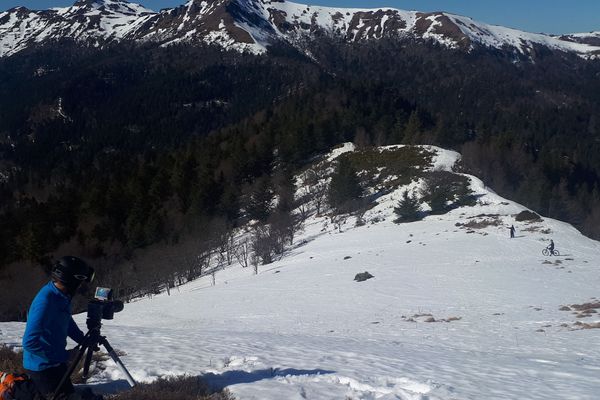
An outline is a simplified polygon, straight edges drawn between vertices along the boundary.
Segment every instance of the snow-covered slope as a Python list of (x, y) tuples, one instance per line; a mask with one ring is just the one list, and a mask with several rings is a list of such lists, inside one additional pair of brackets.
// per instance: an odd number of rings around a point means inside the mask
[[(598, 303), (600, 282), (600, 243), (586, 238), (568, 224), (546, 218), (538, 222), (517, 222), (514, 216), (525, 208), (490, 192), (478, 178), (470, 177), (471, 187), (479, 196), (477, 206), (458, 208), (445, 215), (430, 216), (416, 223), (394, 224), (393, 209), (404, 188), (399, 188), (377, 199), (378, 204), (365, 214), (366, 225), (356, 227), (354, 217), (347, 220), (338, 231), (327, 217), (310, 217), (294, 246), (280, 261), (261, 267), (258, 275), (236, 265), (217, 273), (214, 287), (209, 276), (188, 284), (177, 291), (130, 304), (102, 329), (114, 346), (127, 354), (121, 358), (138, 380), (151, 380), (160, 376), (182, 374), (200, 375), (214, 386), (228, 386), (240, 400), (301, 399), (504, 400), (597, 399), (600, 388), (600, 331), (590, 328), (600, 320), (595, 313), (576, 312), (576, 304)], [(123, 378), (111, 362), (96, 380), (96, 389), (123, 388)], [(24, 324), (0, 323), (0, 342), (19, 343)], [(449, 169), (460, 158), (457, 153), (429, 147), (437, 153), (430, 168)], [(552, 237), (561, 257), (543, 257), (541, 251)], [(356, 273), (369, 271), (375, 278), (359, 283), (353, 280)], [(354, 148), (348, 145), (330, 154), (330, 160)], [(508, 226), (517, 228), (516, 238), (509, 239)], [(76, 317), (83, 325), (84, 315)]]
[(70, 39), (75, 41), (97, 46), (109, 41), (122, 39), (126, 33), (142, 22), (146, 17), (154, 12), (139, 5), (122, 0), (78, 0), (72, 7), (51, 9), (42, 11), (32, 11), (22, 7), (14, 8), (0, 14), (0, 56), (6, 56), (14, 54), (30, 46), (40, 43), (65, 39)]
[(581, 33), (566, 35), (561, 36), (561, 39), (575, 42), (582, 43), (594, 46), (600, 46), (600, 31), (597, 32)]
[(556, 37), (540, 34), (533, 34), (474, 21), (468, 18), (441, 12), (425, 13), (388, 8), (372, 9), (353, 9), (310, 6), (282, 0), (189, 0), (183, 5), (156, 13), (124, 0), (79, 0), (73, 7), (43, 11), (31, 11), (22, 7), (12, 9), (0, 14), (0, 56), (10, 55), (37, 43), (67, 39), (94, 45), (101, 45), (109, 41), (129, 40), (158, 43), (164, 45), (183, 42), (216, 44), (225, 48), (262, 53), (270, 45), (278, 41), (285, 41), (300, 47), (304, 37), (316, 38), (320, 35), (334, 35), (349, 41), (374, 40), (384, 38), (406, 38), (435, 41), (449, 47), (470, 50), (477, 46), (486, 46), (527, 54), (537, 45), (557, 50), (575, 53), (587, 58), (593, 58), (600, 54), (600, 43), (575, 36)]

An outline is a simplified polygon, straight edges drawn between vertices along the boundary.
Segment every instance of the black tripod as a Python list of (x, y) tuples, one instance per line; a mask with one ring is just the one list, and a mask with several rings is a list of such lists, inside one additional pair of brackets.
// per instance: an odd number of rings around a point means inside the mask
[(87, 323), (88, 331), (83, 342), (79, 346), (79, 350), (77, 356), (57, 387), (51, 400), (56, 400), (63, 386), (72, 374), (85, 354), (85, 358), (83, 370), (83, 379), (89, 378), (89, 370), (92, 357), (94, 352), (99, 350), (99, 345), (103, 345), (109, 355), (126, 377), (129, 384), (132, 388), (137, 384), (122, 362), (106, 338), (100, 334), (101, 322), (101, 318), (90, 318), (88, 313)]

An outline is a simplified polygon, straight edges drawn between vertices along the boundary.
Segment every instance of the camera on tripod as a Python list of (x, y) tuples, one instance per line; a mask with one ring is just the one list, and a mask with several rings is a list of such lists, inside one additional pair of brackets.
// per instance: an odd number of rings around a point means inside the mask
[(135, 386), (136, 382), (124, 365), (117, 354), (108, 341), (101, 333), (102, 319), (113, 319), (115, 313), (122, 311), (124, 307), (123, 301), (113, 300), (113, 293), (112, 289), (108, 288), (97, 287), (94, 298), (88, 302), (87, 319), (86, 323), (89, 328), (84, 340), (81, 344), (77, 356), (61, 380), (51, 400), (57, 400), (61, 389), (77, 367), (79, 363), (85, 355), (82, 377), (85, 381), (89, 376), (89, 370), (92, 359), (93, 353), (99, 350), (100, 345), (104, 346), (109, 355), (116, 364), (119, 369), (124, 373), (131, 387)]
[(99, 324), (102, 319), (110, 320), (114, 318), (114, 314), (122, 311), (124, 307), (124, 303), (119, 300), (113, 300), (113, 293), (112, 289), (108, 288), (97, 287), (95, 293), (94, 299), (89, 301), (87, 311), (88, 324), (89, 326), (91, 321), (92, 325)]

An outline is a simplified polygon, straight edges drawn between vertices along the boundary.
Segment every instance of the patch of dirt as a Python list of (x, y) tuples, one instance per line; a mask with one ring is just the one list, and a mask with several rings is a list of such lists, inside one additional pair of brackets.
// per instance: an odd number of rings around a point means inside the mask
[(416, 322), (435, 323), (439, 323), (444, 322), (449, 323), (454, 321), (458, 321), (462, 319), (462, 317), (458, 317), (454, 316), (443, 319), (436, 319), (432, 314), (426, 313), (422, 313), (420, 314), (415, 314), (411, 317), (402, 316), (401, 318), (407, 322)]
[[(470, 230), (477, 229), (481, 229), (492, 226), (499, 226), (503, 224), (498, 217), (493, 215), (488, 216), (484, 217), (479, 216), (475, 217), (470, 217), (471, 221), (464, 223), (456, 223), (455, 226)], [(468, 232), (466, 233), (472, 233)]]
[(488, 217), (495, 218), (499, 218), (500, 216), (500, 214), (481, 214), (471, 217), (468, 218), (470, 219), (481, 218)]
[(526, 232), (538, 232), (538, 231), (543, 228), (539, 226), (531, 226), (521, 229), (521, 231)]
[[(581, 304), (564, 305), (559, 308), (560, 311), (572, 311), (576, 318), (578, 319), (591, 317), (593, 314), (597, 314), (599, 312), (596, 310), (600, 309), (600, 301), (594, 300), (593, 302), (589, 302)], [(577, 325), (580, 322), (576, 322)], [(589, 327), (585, 329), (590, 329)]]
[(579, 321), (573, 324), (574, 328), (571, 330), (579, 330), (596, 329), (600, 329), (600, 322), (590, 323), (583, 323)]
[(584, 311), (596, 309), (600, 309), (600, 302), (596, 301), (597, 302), (590, 303), (586, 303), (578, 305), (576, 304), (569, 306), (573, 309), (579, 311)]
[(540, 221), (542, 220), (540, 216), (534, 212), (526, 210), (525, 210), (516, 215), (515, 216), (515, 220), (521, 222), (525, 221), (532, 222)]

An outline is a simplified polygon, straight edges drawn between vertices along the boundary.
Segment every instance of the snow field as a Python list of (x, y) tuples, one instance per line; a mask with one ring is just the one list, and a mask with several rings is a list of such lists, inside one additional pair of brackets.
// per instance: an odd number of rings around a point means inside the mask
[[(472, 177), (472, 190), (481, 195), (478, 206), (455, 209), (446, 215), (428, 217), (419, 222), (398, 225), (393, 223), (393, 210), (403, 187), (379, 199), (379, 204), (365, 215), (367, 224), (358, 228), (350, 217), (339, 233), (327, 218), (311, 217), (286, 256), (271, 265), (261, 266), (258, 275), (237, 265), (217, 273), (215, 287), (208, 276), (165, 294), (131, 303), (112, 321), (106, 321), (103, 332), (115, 348), (125, 353), (121, 358), (137, 380), (146, 381), (169, 375), (201, 375), (210, 385), (229, 388), (239, 400), (324, 399), (480, 400), (513, 399), (597, 399), (600, 388), (600, 336), (597, 330), (575, 330), (576, 315), (558, 309), (562, 306), (587, 302), (600, 295), (600, 244), (583, 236), (568, 224), (548, 219), (532, 224), (516, 222), (513, 216), (524, 208), (487, 190), (481, 181)], [(109, 361), (93, 383), (97, 390), (112, 391), (125, 387), (122, 375)], [(18, 323), (0, 324), (0, 342), (18, 343), (25, 325)], [(433, 168), (449, 168), (458, 160), (458, 154), (430, 147), (438, 152)], [(547, 258), (540, 253), (551, 237), (563, 256)], [(475, 229), (456, 225), (495, 217), (500, 223)], [(354, 275), (368, 270), (375, 278), (360, 283), (353, 281)], [(509, 240), (508, 228), (513, 223), (518, 237)], [(354, 148), (343, 146), (331, 158)], [(595, 316), (584, 318), (584, 322), (599, 321)], [(85, 314), (75, 318), (83, 327)]]

